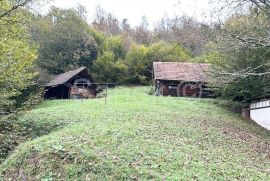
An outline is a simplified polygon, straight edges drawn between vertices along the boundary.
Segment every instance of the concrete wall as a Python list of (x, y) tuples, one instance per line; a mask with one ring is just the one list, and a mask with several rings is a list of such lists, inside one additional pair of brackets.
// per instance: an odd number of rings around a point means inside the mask
[(256, 122), (263, 127), (268, 128), (266, 129), (270, 130), (270, 102), (269, 100), (267, 101), (262, 101), (255, 103), (251, 104), (250, 109), (250, 118)]

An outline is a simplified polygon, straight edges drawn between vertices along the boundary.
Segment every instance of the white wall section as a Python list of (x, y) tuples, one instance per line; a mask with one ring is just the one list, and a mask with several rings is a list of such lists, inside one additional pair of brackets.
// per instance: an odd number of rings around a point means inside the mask
[(257, 123), (263, 127), (267, 128), (266, 129), (270, 130), (270, 101), (262, 101), (260, 102), (259, 102), (251, 104), (250, 108), (251, 108), (250, 112), (250, 116), (252, 120), (253, 120)]

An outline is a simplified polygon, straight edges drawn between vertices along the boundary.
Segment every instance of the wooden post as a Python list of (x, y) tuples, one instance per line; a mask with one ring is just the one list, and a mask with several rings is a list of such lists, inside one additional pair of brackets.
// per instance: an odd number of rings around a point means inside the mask
[(68, 99), (71, 99), (71, 87), (69, 87), (68, 95)]
[(246, 119), (250, 119), (250, 109), (248, 108), (242, 108), (242, 116)]
[(64, 89), (62, 85), (62, 87), (62, 98), (63, 100), (63, 95)]
[(163, 87), (163, 83), (162, 81), (160, 85), (161, 89), (161, 93), (163, 97), (164, 95)]
[(105, 106), (107, 103), (107, 93), (108, 85), (107, 83), (106, 87), (105, 100)]

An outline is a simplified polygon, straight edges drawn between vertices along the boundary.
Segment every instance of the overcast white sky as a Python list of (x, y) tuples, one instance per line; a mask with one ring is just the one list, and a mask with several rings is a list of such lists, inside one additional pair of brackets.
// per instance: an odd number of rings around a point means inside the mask
[(141, 22), (141, 18), (144, 14), (146, 16), (151, 26), (162, 18), (166, 13), (170, 16), (181, 15), (185, 15), (194, 16), (200, 21), (205, 21), (209, 20), (210, 12), (210, 6), (208, 2), (210, 0), (55, 0), (50, 4), (58, 7), (67, 8), (73, 7), (80, 4), (86, 7), (89, 15), (89, 21), (92, 20), (97, 6), (100, 5), (106, 12), (110, 12), (117, 17), (120, 21), (125, 18), (127, 18), (132, 27), (137, 25)]

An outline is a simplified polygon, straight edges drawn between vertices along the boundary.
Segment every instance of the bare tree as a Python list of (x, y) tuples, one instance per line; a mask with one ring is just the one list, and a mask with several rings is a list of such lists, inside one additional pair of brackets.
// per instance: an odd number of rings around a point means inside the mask
[(149, 28), (149, 23), (146, 16), (142, 16), (140, 25), (136, 27), (135, 26), (135, 30), (134, 37), (137, 43), (146, 44), (146, 45), (150, 44), (152, 40), (150, 39), (152, 38), (151, 31), (147, 28)]
[(121, 33), (121, 30), (118, 19), (110, 13), (104, 12), (106, 11), (99, 6), (96, 9), (96, 14), (93, 22), (92, 23), (95, 28), (103, 32), (108, 35), (116, 35)]
[(258, 8), (259, 9), (263, 11), (270, 17), (270, 1), (268, 0), (226, 0), (231, 4), (235, 4), (235, 6), (242, 6), (247, 4), (251, 4)]
[[(260, 49), (263, 51), (257, 57), (253, 57), (259, 62), (259, 59), (266, 59), (257, 65), (246, 65), (242, 67), (240, 66), (237, 68), (231, 70), (225, 67), (216, 70), (212, 72), (215, 76), (221, 76), (226, 77), (232, 80), (239, 78), (252, 77), (259, 77), (266, 76), (270, 75), (270, 64), (266, 56), (269, 53), (270, 49), (270, 0), (226, 0), (218, 2), (222, 4), (221, 11), (224, 7), (235, 10), (236, 9), (240, 12), (230, 15), (227, 19), (224, 24), (216, 24), (214, 27), (221, 38), (215, 40), (221, 45), (220, 50), (224, 55), (228, 56), (233, 49), (237, 50), (242, 56), (247, 49), (252, 50)], [(230, 22), (238, 22), (237, 26), (233, 27), (230, 24)]]
[(164, 16), (160, 22), (156, 24), (155, 29), (155, 38), (157, 39), (161, 39), (170, 42), (178, 43), (191, 50), (192, 54), (195, 56), (201, 55), (203, 51), (203, 49), (206, 43), (210, 41), (211, 36), (208, 35), (212, 34), (211, 32), (211, 28), (200, 23), (193, 18), (189, 17), (179, 17), (169, 18), (168, 16)]
[[(236, 9), (247, 8), (249, 12), (250, 10), (251, 9), (257, 9), (258, 13), (265, 13), (265, 14), (269, 19), (270, 17), (270, 0), (226, 0), (222, 2), (225, 3), (222, 7), (226, 6), (229, 8)], [(216, 29), (220, 31), (226, 36), (228, 36), (236, 39), (245, 44), (253, 46), (260, 47), (270, 48), (270, 34), (267, 35), (269, 36), (265, 36), (257, 37), (259, 36), (254, 37), (250, 35), (242, 35), (238, 33), (238, 34), (227, 29), (220, 25), (215, 27), (217, 28)], [(263, 28), (265, 28), (269, 29), (270, 25), (270, 21), (268, 19), (268, 26)]]

